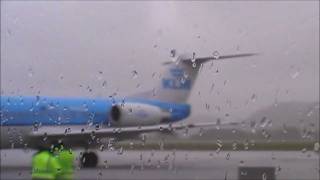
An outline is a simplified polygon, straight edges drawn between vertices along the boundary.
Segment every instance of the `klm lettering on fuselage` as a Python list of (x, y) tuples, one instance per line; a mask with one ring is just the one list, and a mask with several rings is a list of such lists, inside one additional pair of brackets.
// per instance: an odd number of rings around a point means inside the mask
[(188, 90), (191, 89), (191, 80), (184, 77), (184, 73), (183, 69), (177, 68), (174, 68), (170, 69), (170, 74), (173, 76), (170, 78), (163, 78), (162, 80), (162, 84), (163, 88), (170, 89), (184, 89)]

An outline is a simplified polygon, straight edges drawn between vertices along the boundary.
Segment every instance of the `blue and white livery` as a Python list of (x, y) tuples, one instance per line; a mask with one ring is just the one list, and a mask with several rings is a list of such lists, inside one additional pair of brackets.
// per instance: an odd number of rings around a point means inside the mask
[(96, 98), (70, 98), (58, 97), (36, 96), (31, 97), (23, 96), (1, 96), (1, 148), (19, 148), (23, 147), (36, 148), (50, 147), (51, 145), (62, 141), (66, 146), (87, 148), (99, 145), (101, 138), (109, 137), (122, 138), (129, 138), (142, 133), (163, 130), (181, 129), (187, 127), (194, 127), (214, 125), (214, 122), (198, 124), (187, 124), (175, 123), (187, 118), (191, 112), (191, 106), (186, 103), (198, 73), (201, 64), (211, 60), (217, 60), (231, 58), (250, 56), (255, 54), (239, 54), (235, 55), (220, 56), (219, 58), (214, 57), (192, 58), (191, 56), (183, 55), (178, 56), (175, 62), (170, 61), (166, 63), (167, 69), (156, 88), (146, 92), (139, 93), (134, 95), (119, 99), (112, 97), (98, 99)]

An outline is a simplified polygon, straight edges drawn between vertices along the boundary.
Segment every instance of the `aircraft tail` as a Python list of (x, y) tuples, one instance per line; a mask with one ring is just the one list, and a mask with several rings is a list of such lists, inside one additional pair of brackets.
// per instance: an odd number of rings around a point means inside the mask
[(219, 60), (231, 58), (236, 58), (257, 55), (252, 53), (248, 53), (246, 54), (241, 54), (220, 56), (206, 57), (196, 58), (187, 54), (182, 54), (177, 57), (176, 61), (165, 62), (164, 65), (167, 66), (165, 73), (161, 75), (161, 80), (157, 86), (151, 90), (146, 92), (139, 93), (131, 96), (137, 98), (142, 98), (153, 99), (170, 102), (179, 103), (184, 103), (187, 101), (195, 81), (199, 71), (201, 64), (205, 63), (212, 60)]

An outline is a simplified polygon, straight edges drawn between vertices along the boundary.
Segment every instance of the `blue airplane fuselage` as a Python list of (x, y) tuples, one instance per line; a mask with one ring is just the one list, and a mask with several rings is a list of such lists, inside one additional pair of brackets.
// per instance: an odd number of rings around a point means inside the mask
[(55, 97), (33, 96), (1, 96), (1, 126), (28, 126), (37, 124), (40, 125), (75, 125), (98, 124), (108, 124), (110, 121), (110, 112), (113, 105), (119, 105), (122, 103), (138, 103), (150, 105), (158, 107), (162, 110), (170, 113), (169, 122), (175, 122), (184, 119), (190, 115), (190, 105), (186, 104), (165, 102), (156, 100), (151, 100), (138, 98), (124, 99), (107, 98), (103, 99), (93, 98), (69, 98)]

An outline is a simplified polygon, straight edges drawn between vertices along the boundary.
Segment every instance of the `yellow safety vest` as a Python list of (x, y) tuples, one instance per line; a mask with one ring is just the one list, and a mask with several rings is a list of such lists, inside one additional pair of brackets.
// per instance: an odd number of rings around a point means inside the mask
[(51, 180), (55, 180), (59, 174), (61, 174), (62, 167), (61, 166), (57, 158), (53, 156), (50, 152), (46, 151), (41, 151), (43, 152), (38, 153), (33, 156), (32, 163), (32, 179), (40, 179)]
[(71, 151), (65, 150), (63, 149), (58, 153), (57, 158), (59, 161), (62, 168), (62, 170), (61, 174), (58, 175), (58, 179), (70, 180), (73, 179), (73, 175), (74, 165), (73, 166), (74, 160), (74, 153)]

